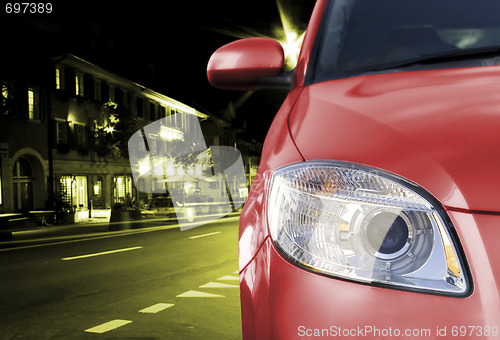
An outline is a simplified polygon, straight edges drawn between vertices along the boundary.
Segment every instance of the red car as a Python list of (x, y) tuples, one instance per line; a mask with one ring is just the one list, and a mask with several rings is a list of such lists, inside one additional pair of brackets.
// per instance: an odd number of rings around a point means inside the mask
[(213, 86), (225, 89), (251, 90), (275, 86), (290, 86), (289, 94), (275, 118), (266, 138), (258, 175), (241, 215), (239, 241), (240, 283), (243, 339), (388, 338), (500, 338), (500, 60), (500, 0), (317, 0), (293, 77), (283, 72), (283, 50), (278, 42), (260, 38), (243, 39), (224, 46), (215, 52), (208, 65), (208, 78)]

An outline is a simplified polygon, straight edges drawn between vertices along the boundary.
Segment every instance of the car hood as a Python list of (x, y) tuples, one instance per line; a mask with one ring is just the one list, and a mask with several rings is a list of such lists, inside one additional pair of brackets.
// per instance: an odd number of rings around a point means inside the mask
[(487, 212), (500, 212), (500, 67), (487, 67), (393, 73), (363, 76), (314, 84), (304, 88), (289, 117), (290, 132), (305, 160), (330, 159), (354, 162), (380, 168), (402, 176), (426, 189), (438, 199), (445, 207)]

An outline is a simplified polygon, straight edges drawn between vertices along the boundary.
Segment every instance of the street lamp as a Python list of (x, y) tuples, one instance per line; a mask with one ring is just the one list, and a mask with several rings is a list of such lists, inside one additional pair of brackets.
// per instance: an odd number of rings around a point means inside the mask
[(297, 64), (298, 58), (300, 51), (305, 32), (299, 36), (295, 31), (285, 31), (285, 40), (279, 41), (284, 49), (285, 56), (285, 60), (288, 67), (293, 68)]
[(301, 31), (293, 24), (292, 19), (287, 13), (287, 9), (285, 9), (280, 0), (276, 0), (276, 3), (280, 17), (281, 24), (277, 31), (280, 32), (271, 36), (265, 35), (248, 28), (242, 27), (243, 31), (238, 31), (226, 29), (211, 28), (215, 31), (228, 36), (239, 38), (262, 37), (277, 40), (282, 45), (285, 55), (286, 66), (292, 70), (296, 65), (305, 33), (305, 31)]

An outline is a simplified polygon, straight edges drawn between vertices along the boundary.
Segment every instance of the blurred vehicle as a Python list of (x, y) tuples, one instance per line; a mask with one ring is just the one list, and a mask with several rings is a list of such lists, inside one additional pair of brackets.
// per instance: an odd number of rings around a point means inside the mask
[(441, 338), (445, 337), (499, 338), (500, 316), (500, 148), (500, 2), (491, 0), (318, 0), (310, 21), (296, 68), (291, 76), (283, 71), (284, 50), (276, 41), (260, 38), (243, 39), (221, 47), (210, 59), (207, 72), (210, 84), (221, 89), (250, 90), (271, 87), (290, 87), (290, 92), (276, 116), (266, 138), (257, 179), (252, 187), (240, 219), (239, 257), (243, 339), (283, 339), (341, 337), (352, 338)]

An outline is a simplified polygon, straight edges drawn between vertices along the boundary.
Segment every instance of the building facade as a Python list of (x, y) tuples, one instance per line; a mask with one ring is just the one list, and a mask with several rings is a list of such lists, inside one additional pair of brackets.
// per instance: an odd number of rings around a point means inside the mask
[(50, 117), (46, 81), (45, 64), (32, 60), (23, 61), (11, 60), (8, 67), (3, 67), (0, 79), (1, 90), (0, 123), (0, 212), (8, 212), (44, 208), (47, 193), (50, 189), (49, 178), (49, 150), (46, 143), (48, 135), (48, 124)]
[[(254, 147), (247, 142), (237, 141), (237, 137), (226, 124), (216, 118), (118, 75), (73, 55), (66, 55), (36, 62), (27, 59), (0, 69), (0, 78), (2, 89), (0, 115), (0, 213), (52, 210), (66, 213), (71, 221), (77, 222), (107, 214), (112, 207), (136, 205), (149, 206), (152, 200), (152, 194), (136, 190), (127, 153), (127, 140), (130, 135), (150, 123), (172, 115), (180, 117), (194, 117), (203, 123), (207, 145), (226, 145), (244, 148), (243, 157), (249, 186), (253, 178), (257, 161), (257, 152), (246, 152)], [(189, 119), (179, 125), (187, 129)]]
[[(112, 135), (113, 121), (118, 123), (122, 115), (128, 115), (135, 124), (131, 129), (136, 129), (160, 118), (179, 112), (195, 115), (204, 120), (207, 116), (173, 99), (135, 83), (72, 55), (67, 55), (47, 63), (21, 63), (10, 72), (2, 71), (2, 96), (0, 124), (0, 145), (1, 185), (0, 212), (23, 212), (61, 207), (73, 213), (76, 221), (88, 218), (102, 210), (136, 199), (138, 194), (132, 182), (130, 164), (127, 158), (116, 149), (100, 150), (97, 139), (99, 130)], [(106, 144), (106, 136), (101, 136)]]

